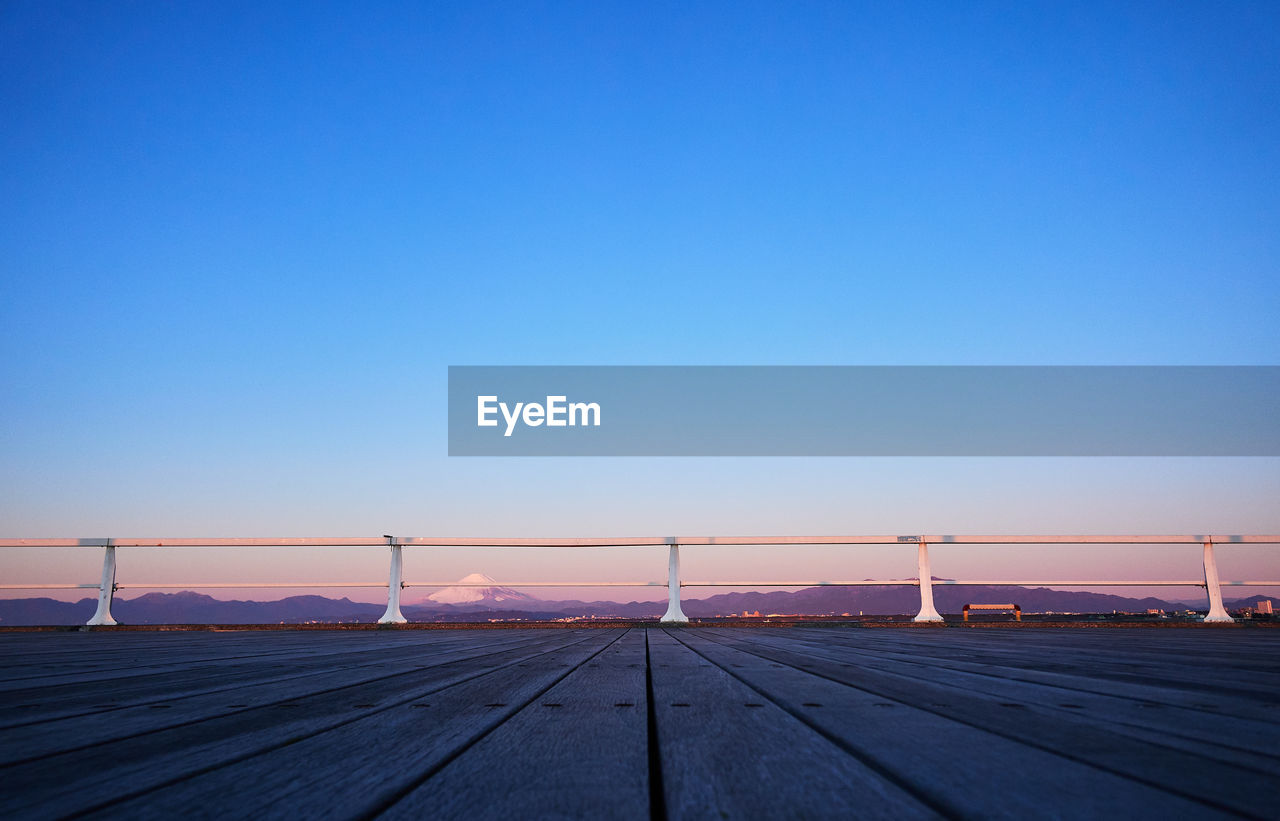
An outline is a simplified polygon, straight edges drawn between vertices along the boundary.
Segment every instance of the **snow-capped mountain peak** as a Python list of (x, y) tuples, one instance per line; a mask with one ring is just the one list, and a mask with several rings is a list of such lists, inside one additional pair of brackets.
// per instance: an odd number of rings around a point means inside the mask
[(481, 602), (531, 601), (537, 598), (512, 589), (500, 586), (493, 578), (481, 573), (472, 573), (459, 580), (459, 585), (468, 585), (444, 588), (428, 596), (427, 601), (446, 604), (463, 604)]

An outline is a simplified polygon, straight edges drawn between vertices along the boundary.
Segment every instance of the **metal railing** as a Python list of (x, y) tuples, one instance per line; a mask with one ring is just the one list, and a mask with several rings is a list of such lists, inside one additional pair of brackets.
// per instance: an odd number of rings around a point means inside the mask
[[(97, 610), (87, 625), (116, 625), (111, 613), (114, 592), (121, 589), (192, 588), (191, 584), (116, 583), (116, 550), (121, 547), (389, 547), (390, 553), (389, 582), (207, 583), (193, 586), (201, 588), (388, 588), (387, 608), (379, 624), (406, 623), (400, 607), (401, 593), (405, 588), (490, 587), (492, 582), (405, 582), (403, 576), (403, 547), (668, 547), (668, 578), (666, 582), (504, 582), (503, 587), (667, 587), (669, 602), (662, 623), (688, 622), (680, 604), (682, 587), (726, 587), (919, 586), (920, 606), (915, 622), (942, 622), (933, 600), (933, 585), (1008, 585), (1078, 587), (1119, 586), (1192, 586), (1205, 588), (1209, 603), (1205, 623), (1232, 623), (1223, 605), (1221, 586), (1280, 587), (1280, 580), (1220, 581), (1214, 551), (1215, 544), (1280, 544), (1280, 535), (1198, 535), (948, 535), (739, 537), (531, 538), (421, 537), (219, 538), (125, 539), (90, 538), (74, 539), (0, 539), (0, 548), (35, 548), (98, 547), (103, 549), (102, 576), (98, 584), (0, 585), (0, 589), (99, 589)], [(1202, 545), (1203, 580), (938, 580), (931, 578), (929, 545)], [(849, 580), (684, 581), (680, 577), (680, 546), (778, 546), (782, 545), (865, 546), (916, 545), (918, 575), (915, 579)]]

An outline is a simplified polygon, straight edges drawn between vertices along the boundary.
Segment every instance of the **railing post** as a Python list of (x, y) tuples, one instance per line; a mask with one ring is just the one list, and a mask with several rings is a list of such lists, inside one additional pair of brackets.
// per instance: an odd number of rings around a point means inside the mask
[(402, 556), (402, 547), (394, 537), (387, 537), (391, 548), (391, 558), (387, 609), (383, 616), (378, 620), (378, 624), (398, 624), (407, 622), (400, 609), (400, 600), (403, 587)]
[(109, 626), (118, 624), (110, 612), (115, 588), (116, 566), (116, 548), (108, 539), (104, 551), (102, 574), (100, 585), (97, 610), (91, 619), (87, 622), (87, 626)]
[(1204, 620), (1205, 623), (1233, 623), (1234, 621), (1226, 612), (1223, 603), (1213, 544), (1211, 540), (1206, 540), (1203, 544), (1203, 564), (1205, 583), (1209, 604), (1209, 610)]
[(661, 622), (668, 623), (685, 623), (689, 621), (681, 609), (679, 569), (679, 544), (671, 544), (669, 551), (669, 572), (668, 577), (669, 605), (667, 611), (661, 618)]
[(918, 543), (918, 572), (921, 606), (919, 613), (914, 617), (913, 622), (940, 622), (944, 620), (937, 611), (934, 604), (931, 581), (931, 574), (927, 543), (923, 540)]

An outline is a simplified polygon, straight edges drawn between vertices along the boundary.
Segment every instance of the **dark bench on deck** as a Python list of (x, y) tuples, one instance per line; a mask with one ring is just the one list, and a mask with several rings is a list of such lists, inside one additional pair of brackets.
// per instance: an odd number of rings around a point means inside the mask
[(1016, 621), (1021, 621), (1021, 607), (1016, 604), (965, 604), (963, 607), (963, 621), (969, 622), (969, 614), (971, 610), (984, 611), (1012, 611), (1015, 617)]

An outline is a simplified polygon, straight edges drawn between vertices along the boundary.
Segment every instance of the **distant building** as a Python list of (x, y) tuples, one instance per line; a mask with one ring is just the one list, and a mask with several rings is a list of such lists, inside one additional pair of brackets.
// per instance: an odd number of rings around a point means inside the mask
[(1273, 603), (1269, 600), (1261, 600), (1256, 605), (1256, 612), (1260, 614), (1273, 614)]

